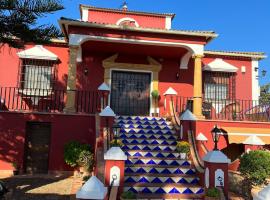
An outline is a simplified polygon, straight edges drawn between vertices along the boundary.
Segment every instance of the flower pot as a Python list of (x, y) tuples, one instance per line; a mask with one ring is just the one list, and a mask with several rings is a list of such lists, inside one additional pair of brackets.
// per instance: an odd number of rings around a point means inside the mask
[(187, 158), (187, 154), (185, 153), (180, 153), (180, 159), (184, 159), (183, 160)]

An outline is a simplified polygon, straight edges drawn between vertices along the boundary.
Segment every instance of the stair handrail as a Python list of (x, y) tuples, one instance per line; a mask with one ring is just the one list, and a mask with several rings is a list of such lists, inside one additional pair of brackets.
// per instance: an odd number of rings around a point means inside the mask
[[(203, 162), (200, 158), (196, 145), (195, 141), (194, 132), (192, 131), (190, 132), (188, 132), (188, 138), (190, 145), (191, 143), (190, 149), (191, 155), (193, 159), (194, 165), (197, 171), (201, 173), (205, 172), (204, 171), (204, 166)], [(173, 99), (173, 97), (171, 97), (170, 106), (170, 114), (172, 118), (172, 121), (176, 129), (176, 130), (180, 130), (181, 124), (180, 119), (177, 115), (174, 104)]]

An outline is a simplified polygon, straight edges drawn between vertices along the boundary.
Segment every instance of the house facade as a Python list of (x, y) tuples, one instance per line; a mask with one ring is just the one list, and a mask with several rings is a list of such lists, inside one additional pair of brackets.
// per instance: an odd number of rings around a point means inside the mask
[[(120, 10), (80, 5), (81, 20), (77, 20), (66, 18), (59, 19), (59, 25), (64, 35), (64, 40), (53, 40), (50, 45), (27, 44), (24, 50), (10, 48), (5, 45), (1, 48), (0, 57), (0, 170), (4, 173), (12, 171), (12, 162), (18, 163), (22, 172), (43, 173), (73, 170), (64, 163), (63, 156), (64, 145), (71, 140), (76, 140), (96, 146), (96, 135), (99, 131), (98, 114), (106, 104), (119, 116), (157, 116), (169, 119), (173, 115), (179, 117), (188, 108), (197, 119), (190, 124), (179, 124), (180, 139), (188, 140), (188, 132), (192, 130), (196, 139), (195, 143), (198, 155), (202, 158), (208, 150), (213, 148), (211, 130), (216, 123), (224, 131), (217, 146), (233, 161), (251, 146), (245, 142), (252, 135), (258, 137), (265, 144), (270, 144), (269, 105), (262, 105), (259, 101), (260, 89), (258, 79), (259, 61), (265, 58), (265, 54), (258, 52), (241, 52), (213, 51), (207, 50), (207, 44), (219, 36), (214, 31), (197, 31), (175, 30), (171, 27), (175, 14), (138, 12), (129, 10), (125, 7)], [(108, 98), (103, 98), (101, 84), (110, 91)], [(154, 90), (159, 92), (158, 101), (151, 95)], [(230, 168), (237, 170), (237, 163)], [(37, 150), (30, 148), (36, 143)]]

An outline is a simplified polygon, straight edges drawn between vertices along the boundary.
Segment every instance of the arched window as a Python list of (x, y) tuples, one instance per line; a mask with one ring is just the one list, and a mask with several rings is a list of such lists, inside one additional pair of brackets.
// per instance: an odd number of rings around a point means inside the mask
[(135, 20), (132, 18), (122, 18), (118, 20), (116, 24), (122, 26), (139, 27), (139, 25), (136, 20)]

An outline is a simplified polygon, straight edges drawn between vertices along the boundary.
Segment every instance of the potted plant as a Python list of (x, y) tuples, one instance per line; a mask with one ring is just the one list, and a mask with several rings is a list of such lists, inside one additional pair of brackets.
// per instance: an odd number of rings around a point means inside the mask
[(219, 200), (220, 198), (220, 191), (216, 188), (209, 188), (208, 190), (207, 188), (205, 200)]
[(184, 141), (179, 141), (178, 143), (177, 141), (176, 149), (179, 154), (180, 152), (180, 157), (181, 159), (185, 159), (187, 158), (187, 154), (191, 153), (190, 152), (190, 146), (188, 142)]
[[(64, 159), (66, 164), (74, 168), (77, 167), (79, 167), (79, 171), (83, 173), (84, 173), (85, 170), (83, 169), (88, 166), (87, 165), (88, 164), (86, 163), (81, 160), (85, 159), (85, 155), (86, 157), (87, 155), (91, 157), (89, 154), (89, 151), (91, 154), (91, 146), (87, 144), (82, 144), (77, 141), (72, 141), (68, 143), (67, 143), (64, 148)], [(82, 151), (87, 151), (85, 152), (81, 154)], [(90, 165), (88, 165), (90, 167), (92, 166), (88, 163)], [(81, 163), (79, 164), (80, 161), (82, 161)], [(84, 166), (85, 164), (85, 167)]]
[(158, 90), (153, 90), (151, 93), (152, 99), (153, 97), (154, 107), (154, 116), (156, 116), (157, 118), (158, 114), (157, 110), (158, 106), (159, 92)]
[(127, 192), (123, 192), (120, 197), (121, 200), (130, 199), (134, 199), (135, 200), (136, 198), (136, 196), (133, 192), (129, 191), (125, 191)]
[(18, 165), (16, 162), (12, 162), (13, 170), (13, 175), (18, 175), (19, 174)]
[(80, 168), (80, 172), (82, 172), (84, 176), (88, 176), (92, 171), (94, 162), (94, 157), (92, 153), (88, 150), (84, 150), (80, 152), (79, 157), (77, 161), (78, 164)]
[(113, 139), (110, 143), (110, 147), (122, 147), (123, 145), (122, 141), (118, 139)]

